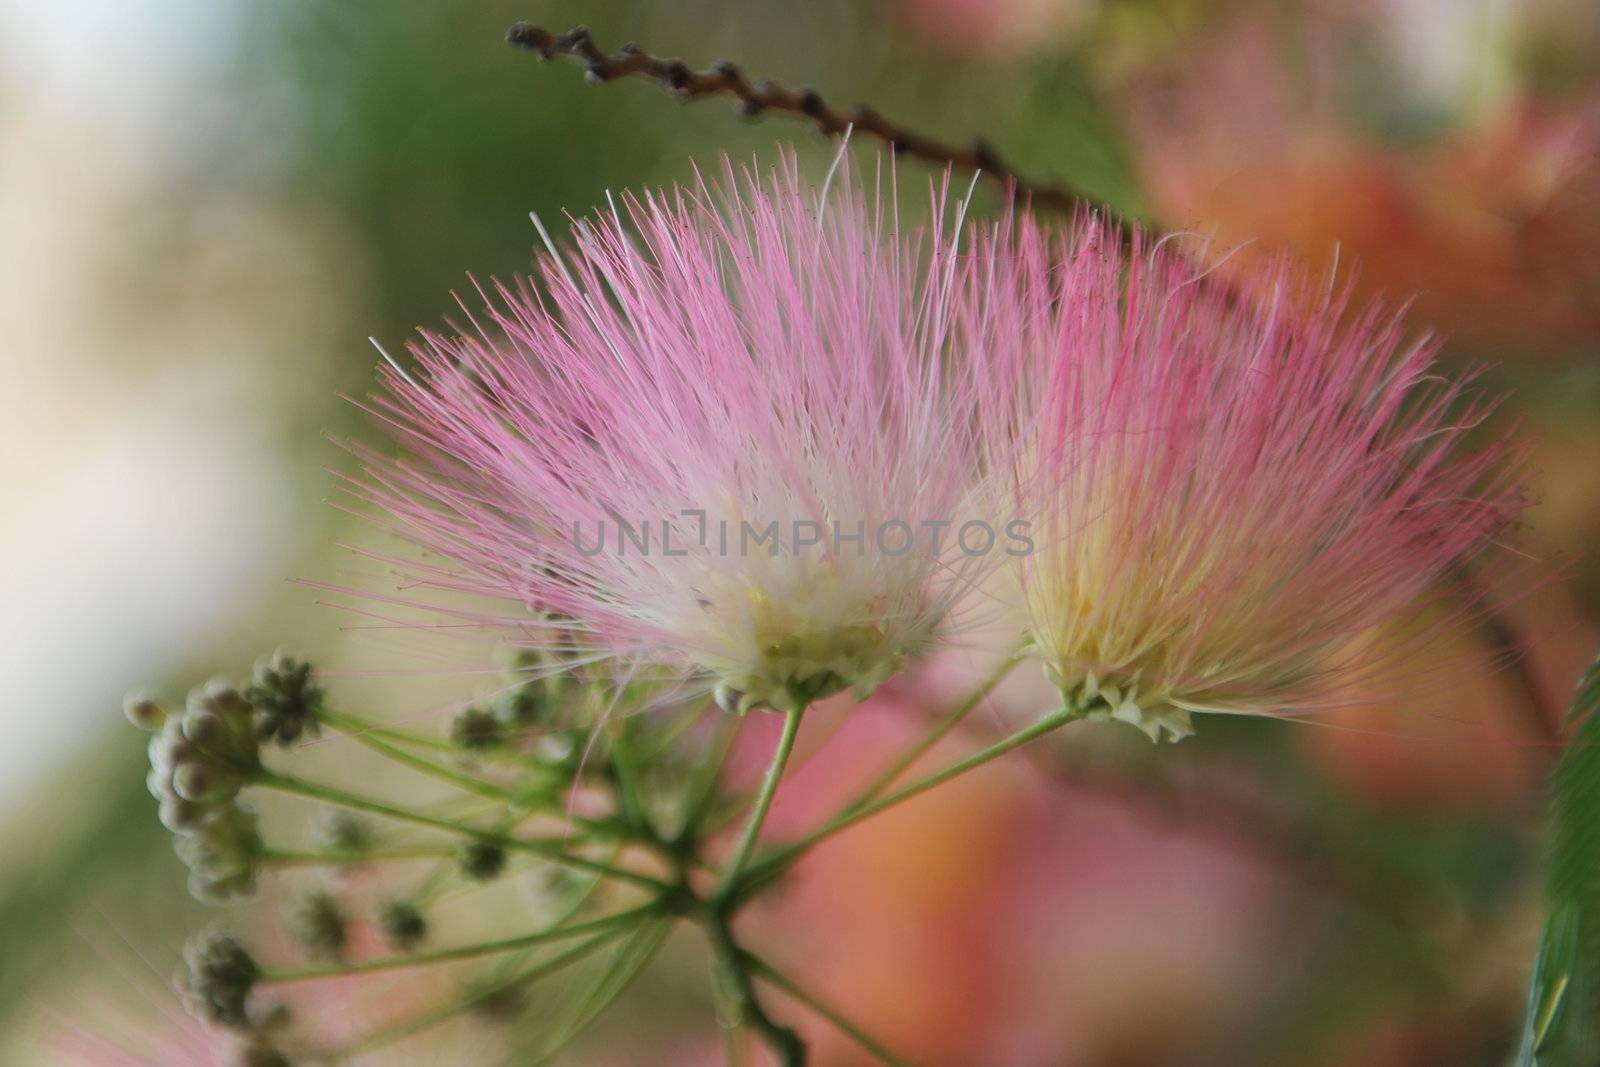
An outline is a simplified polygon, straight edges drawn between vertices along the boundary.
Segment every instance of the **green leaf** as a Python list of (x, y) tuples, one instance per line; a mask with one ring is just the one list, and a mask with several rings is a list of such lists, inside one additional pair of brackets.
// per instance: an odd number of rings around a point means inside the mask
[(1600, 661), (1597, 657), (1580, 682), (1567, 724), (1578, 730), (1559, 759), (1552, 776), (1547, 885), (1549, 911), (1535, 964), (1517, 1067), (1588, 1067), (1600, 1057), (1600, 914)]

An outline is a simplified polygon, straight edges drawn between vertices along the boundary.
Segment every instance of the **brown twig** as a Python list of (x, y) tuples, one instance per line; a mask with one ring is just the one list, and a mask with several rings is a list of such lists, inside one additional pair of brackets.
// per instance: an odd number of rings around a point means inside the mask
[(877, 138), (896, 152), (939, 166), (953, 166), (983, 174), (1035, 206), (1070, 212), (1086, 208), (1119, 222), (1121, 218), (1107, 206), (1068, 186), (1026, 180), (1004, 161), (989, 143), (980, 139), (963, 148), (918, 133), (889, 120), (870, 107), (858, 104), (844, 113), (828, 105), (815, 89), (790, 89), (763, 79), (751, 82), (736, 64), (724, 61), (698, 72), (679, 59), (658, 57), (627, 43), (615, 54), (607, 54), (594, 41), (587, 28), (580, 26), (558, 36), (526, 22), (518, 22), (507, 31), (507, 42), (537, 53), (544, 60), (562, 56), (584, 64), (589, 82), (603, 84), (630, 76), (653, 80), (686, 102), (715, 97), (732, 98), (741, 114), (751, 118), (774, 112), (809, 122), (824, 136), (841, 136), (848, 131)]

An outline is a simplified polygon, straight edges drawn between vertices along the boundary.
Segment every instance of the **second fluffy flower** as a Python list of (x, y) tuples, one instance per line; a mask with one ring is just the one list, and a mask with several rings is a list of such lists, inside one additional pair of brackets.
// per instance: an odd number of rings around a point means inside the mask
[(1191, 712), (1294, 713), (1346, 699), (1345, 688), (1405, 658), (1405, 647), (1376, 639), (1375, 630), (1426, 603), (1441, 578), (1490, 547), (1519, 513), (1521, 501), (1502, 447), (1469, 453), (1464, 440), (1486, 411), (1435, 371), (1431, 345), (1407, 340), (1399, 320), (1374, 307), (1356, 314), (1285, 269), (1257, 276), (1241, 291), (1197, 275), (1193, 261), (1162, 244), (1130, 243), (1091, 220), (1070, 231), (1048, 230), (1025, 218), (987, 247), (973, 322), (988, 349), (997, 389), (985, 407), (991, 453), (1032, 522), (1039, 551), (1017, 561), (1015, 572), (1034, 648), (1071, 706), (1136, 725), (1155, 739), (1189, 734)]

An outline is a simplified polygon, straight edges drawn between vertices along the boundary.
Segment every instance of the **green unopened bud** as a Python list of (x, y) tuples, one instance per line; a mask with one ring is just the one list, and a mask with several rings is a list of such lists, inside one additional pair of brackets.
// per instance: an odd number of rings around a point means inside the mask
[(212, 775), (208, 767), (202, 763), (186, 762), (178, 765), (173, 771), (171, 778), (173, 790), (180, 798), (196, 803), (205, 803), (208, 799), (207, 794), (212, 784)]
[(185, 800), (175, 795), (162, 797), (158, 810), (158, 816), (164, 827), (175, 833), (182, 833), (194, 827), (206, 811), (202, 805)]
[(123, 708), (125, 716), (132, 725), (141, 729), (152, 731), (160, 730), (167, 718), (165, 710), (151, 697), (141, 692), (133, 692), (124, 697)]
[(545, 717), (545, 703), (537, 694), (535, 682), (503, 694), (495, 701), (494, 712), (497, 719), (512, 731), (526, 730), (539, 724)]
[(347, 944), (347, 929), (345, 917), (337, 901), (327, 892), (319, 890), (307, 894), (291, 908), (288, 918), (288, 931), (291, 938), (309, 955), (320, 958), (339, 958)]
[(204, 1017), (223, 1026), (238, 1030), (249, 1030), (251, 1023), (248, 1011), (248, 998), (262, 972), (248, 951), (232, 937), (213, 934), (190, 943), (185, 950), (186, 973), (183, 985)]
[(726, 683), (719, 683), (714, 690), (714, 699), (720, 709), (728, 714), (743, 715), (747, 709), (743, 702), (744, 694)]
[(229, 721), (240, 721), (248, 715), (249, 705), (237, 688), (226, 680), (216, 679), (191, 691), (186, 702), (186, 710), (196, 712), (209, 712)]
[(203, 903), (218, 905), (225, 904), (238, 897), (247, 897), (254, 893), (256, 888), (256, 877), (253, 871), (225, 874), (212, 874), (200, 871), (191, 871), (187, 881), (188, 891), (194, 899)]
[(226, 738), (227, 730), (222, 718), (216, 711), (206, 707), (198, 707), (187, 710), (181, 721), (183, 738), (193, 745), (205, 747), (221, 744)]
[(567, 693), (571, 678), (564, 673), (531, 678), (501, 696), (495, 704), (496, 716), (509, 728), (520, 731), (557, 726), (561, 724), (563, 709), (567, 702)]
[(236, 690), (222, 683), (214, 682), (192, 692), (183, 715), (169, 718), (162, 732), (149, 748), (153, 768), (175, 770), (180, 764), (193, 763), (204, 766), (216, 776), (214, 780), (248, 777), (259, 765), (259, 747), (251, 731), (248, 707)]
[(481, 750), (496, 747), (505, 741), (501, 722), (491, 713), (477, 708), (467, 708), (456, 716), (451, 725), (451, 741), (465, 750)]
[(190, 888), (195, 898), (209, 902), (223, 902), (233, 897), (247, 895), (255, 890), (263, 844), (255, 814), (238, 804), (202, 808), (199, 817), (183, 829), (173, 848), (191, 871)]
[(161, 730), (152, 737), (147, 746), (148, 757), (153, 771), (168, 776), (179, 762), (194, 755), (197, 749), (183, 737), (182, 717), (169, 717)]
[(172, 787), (180, 798), (197, 803), (206, 804), (224, 803), (238, 794), (241, 783), (237, 777), (217, 770), (205, 763), (187, 762), (178, 765), (172, 773)]
[(487, 989), (480, 995), (475, 996), (472, 1005), (473, 1014), (488, 1022), (505, 1022), (515, 1018), (527, 1008), (527, 996), (522, 987), (512, 984)]
[(287, 747), (306, 735), (315, 736), (319, 731), (317, 715), (322, 703), (323, 691), (315, 682), (311, 664), (280, 651), (257, 665), (253, 683), (246, 695), (253, 711), (256, 734), (262, 742), (275, 742), (281, 747)]
[(359, 815), (342, 809), (325, 809), (317, 816), (310, 829), (310, 836), (313, 843), (330, 851), (353, 854), (367, 852), (373, 846), (374, 834), (370, 823)]
[(426, 938), (428, 930), (426, 918), (419, 907), (411, 901), (395, 899), (383, 902), (380, 906), (378, 916), (380, 929), (385, 942), (398, 951), (410, 951)]
[(501, 847), (491, 842), (479, 840), (469, 843), (461, 851), (459, 858), (460, 869), (465, 876), (476, 881), (491, 881), (502, 873), (506, 865), (506, 854)]

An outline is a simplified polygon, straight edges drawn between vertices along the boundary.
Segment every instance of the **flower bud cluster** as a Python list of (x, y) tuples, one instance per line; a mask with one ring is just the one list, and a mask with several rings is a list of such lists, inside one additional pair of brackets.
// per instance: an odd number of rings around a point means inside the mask
[(342, 957), (348, 942), (348, 923), (339, 902), (327, 890), (314, 890), (293, 903), (287, 917), (289, 936), (306, 954), (314, 958), (337, 960)]
[(324, 694), (313, 678), (313, 667), (308, 663), (280, 651), (257, 665), (253, 682), (245, 694), (253, 710), (257, 735), (262, 742), (274, 742), (286, 748), (305, 736), (315, 736), (319, 731), (317, 715)]
[(327, 851), (355, 856), (370, 850), (374, 846), (375, 834), (369, 821), (354, 813), (341, 808), (328, 808), (320, 810), (309, 828), (309, 838), (313, 845)]
[(470, 751), (480, 751), (519, 743), (532, 736), (573, 727), (570, 703), (574, 680), (568, 670), (552, 672), (551, 667), (560, 666), (556, 654), (534, 650), (525, 650), (519, 653), (513, 668), (515, 684), (484, 707), (472, 706), (459, 713), (452, 722), (451, 739), (457, 746)]
[(496, 716), (510, 731), (527, 731), (563, 725), (574, 683), (570, 670), (551, 671), (552, 665), (562, 665), (561, 654), (537, 650), (524, 650), (519, 655), (515, 666), (519, 676), (525, 673), (531, 675), (501, 696), (496, 702), (494, 709)]
[(463, 875), (473, 881), (484, 882), (495, 880), (506, 869), (507, 857), (503, 848), (491, 841), (485, 840), (478, 840), (467, 843), (458, 853), (458, 865)]
[(187, 946), (184, 955), (186, 969), (181, 984), (198, 1011), (206, 1019), (234, 1030), (249, 1031), (254, 1027), (248, 1009), (248, 999), (255, 984), (261, 977), (260, 967), (243, 945), (229, 935), (213, 934), (196, 939)]
[(220, 900), (253, 891), (262, 844), (254, 814), (238, 802), (239, 793), (262, 769), (250, 703), (236, 688), (216, 681), (191, 692), (183, 715), (156, 714), (141, 706), (134, 721), (161, 727), (149, 743), (150, 770), (146, 783), (160, 804), (160, 819), (178, 838), (174, 847), (191, 871), (191, 890), (199, 899)]

